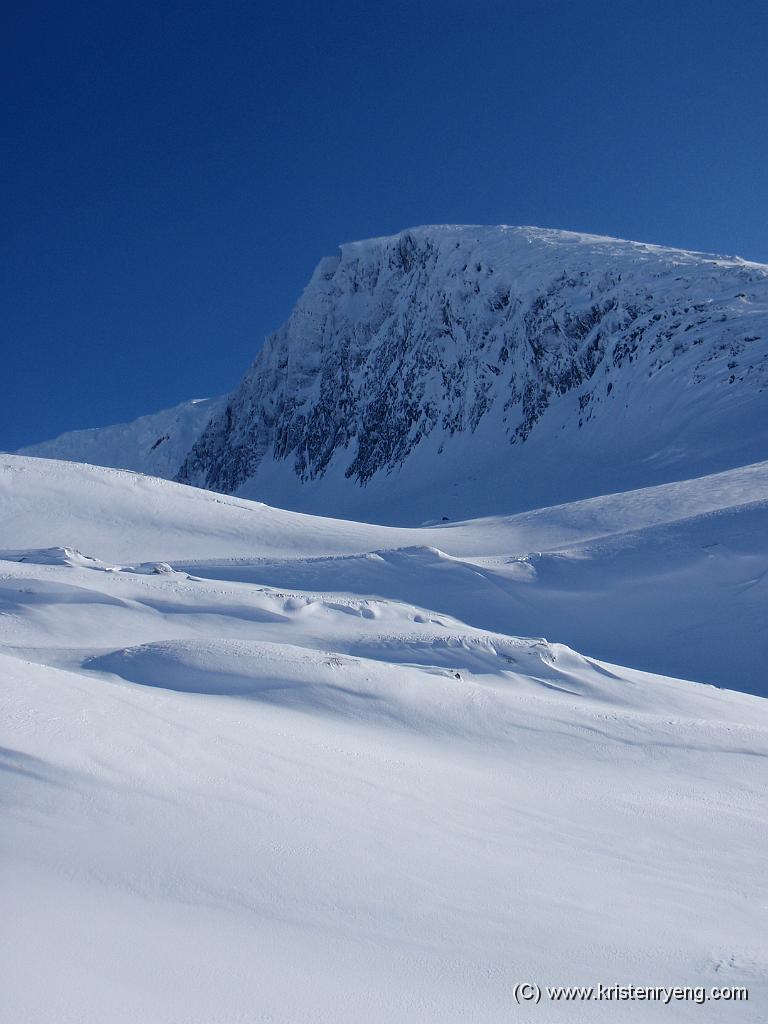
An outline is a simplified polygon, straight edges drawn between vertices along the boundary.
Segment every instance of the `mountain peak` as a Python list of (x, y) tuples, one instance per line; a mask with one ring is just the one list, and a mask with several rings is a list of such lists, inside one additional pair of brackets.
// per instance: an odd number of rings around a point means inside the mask
[(223, 411), (213, 419), (181, 467), (179, 480), (308, 510), (341, 509), (357, 517), (381, 516), (381, 505), (396, 496), (403, 516), (432, 517), (441, 508), (450, 518), (586, 497), (609, 485), (642, 486), (756, 461), (768, 448), (765, 388), (768, 383), (768, 267), (739, 259), (539, 227), (432, 225), (342, 245), (337, 255), (321, 261), (287, 322), (268, 341)]

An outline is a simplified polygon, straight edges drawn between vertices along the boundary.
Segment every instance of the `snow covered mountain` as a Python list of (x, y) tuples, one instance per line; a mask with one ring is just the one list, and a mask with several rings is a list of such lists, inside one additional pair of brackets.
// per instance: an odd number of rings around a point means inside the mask
[(262, 1021), (321, 1024), (510, 1021), (518, 983), (540, 984), (542, 1006), (531, 1012), (549, 1024), (616, 1021), (616, 999), (547, 997), (546, 986), (644, 986), (662, 993), (632, 1004), (634, 1021), (722, 1021), (724, 1001), (745, 1024), (768, 1020), (765, 896), (768, 605), (768, 268), (730, 259), (537, 229), (441, 227), (342, 247), (340, 257), (322, 262), (285, 327), (274, 334), (232, 398), (193, 402), (125, 425), (75, 433), (0, 459), (0, 757), (3, 1007), (9, 1021), (96, 1024)]
[[(633, 645), (688, 672), (714, 669), (719, 681), (762, 683), (768, 653), (759, 620), (768, 576), (768, 465), (511, 516), (407, 529), (312, 517), (132, 473), (39, 458), (3, 456), (0, 460), (0, 793), (3, 808), (2, 883), (3, 1012), (11, 1022), (113, 1024), (246, 1021), (397, 1024), (515, 1020), (514, 987), (524, 981), (543, 988), (536, 1015), (549, 1024), (616, 1021), (616, 1000), (553, 1001), (545, 985), (687, 986), (689, 999), (654, 997), (632, 1005), (637, 1022), (765, 1021), (768, 998), (764, 916), (768, 702), (755, 696), (622, 667), (599, 652)], [(580, 655), (561, 639), (593, 622), (588, 651)], [(549, 639), (519, 635), (544, 624)], [(740, 1004), (722, 1011), (722, 989)]]
[(768, 267), (741, 260), (587, 235), (533, 228), (437, 226), (342, 246), (338, 255), (322, 260), (289, 319), (268, 341), (232, 396), (195, 401), (115, 427), (76, 431), (19, 452), (135, 470), (312, 513), (402, 524), (510, 512), (704, 475), (759, 461), (768, 455)]
[(745, 261), (587, 235), (533, 228), (440, 226), (342, 246), (339, 255), (322, 260), (286, 324), (269, 338), (232, 398), (211, 421), (184, 462), (177, 479), (225, 492), (234, 492), (302, 510), (397, 522), (416, 522), (444, 514), (454, 518), (527, 508), (709, 473), (757, 461), (768, 453), (768, 267)]
[(23, 448), (17, 454), (48, 458), (68, 460), (121, 469), (128, 469), (159, 477), (172, 478), (177, 474), (185, 457), (213, 415), (218, 414), (225, 406), (226, 396), (215, 398), (193, 399), (166, 410), (143, 416), (130, 423), (67, 432), (51, 440)]

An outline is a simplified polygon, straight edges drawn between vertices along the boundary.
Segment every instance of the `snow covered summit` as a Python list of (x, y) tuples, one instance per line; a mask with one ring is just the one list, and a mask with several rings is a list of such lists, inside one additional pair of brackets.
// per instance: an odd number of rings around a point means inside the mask
[(237, 390), (195, 443), (179, 472), (179, 480), (309, 511), (413, 522), (444, 511), (452, 518), (524, 508), (717, 471), (763, 459), (768, 445), (768, 267), (741, 260), (595, 236), (526, 227), (437, 226), (412, 229), (395, 236), (342, 245), (338, 255), (322, 260), (286, 324), (269, 338)]

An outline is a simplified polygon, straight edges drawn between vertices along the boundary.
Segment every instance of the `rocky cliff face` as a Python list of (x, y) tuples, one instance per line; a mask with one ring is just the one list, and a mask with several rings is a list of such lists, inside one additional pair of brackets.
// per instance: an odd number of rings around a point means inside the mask
[(521, 449), (550, 448), (556, 437), (562, 462), (586, 445), (617, 462), (647, 463), (680, 451), (693, 469), (717, 448), (726, 464), (763, 456), (768, 420), (768, 267), (744, 261), (603, 238), (533, 228), (444, 226), (413, 229), (397, 236), (344, 245), (338, 256), (322, 260), (286, 324), (272, 335), (224, 409), (214, 417), (183, 463), (178, 480), (232, 493), (248, 485), (257, 495), (259, 478), (275, 480), (275, 469), (306, 484), (330, 474), (341, 489), (399, 477), (421, 448), (437, 456), (459, 451), (466, 464), (468, 439), (476, 436), (482, 455), (513, 474)]

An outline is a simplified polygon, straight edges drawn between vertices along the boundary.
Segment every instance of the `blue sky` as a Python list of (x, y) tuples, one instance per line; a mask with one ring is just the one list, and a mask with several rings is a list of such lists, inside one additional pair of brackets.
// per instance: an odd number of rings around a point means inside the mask
[(3, 312), (0, 390), (0, 448), (11, 449), (71, 429), (126, 420), (191, 397), (220, 393), (234, 386), (268, 333), (284, 320), (318, 259), (342, 241), (394, 232), (411, 225), (442, 222), (523, 223), (602, 233), (768, 261), (768, 14), (765, 3), (673, 0), (454, 2), (194, 3), (19, 4), (4, 23), (3, 94), (2, 216), (6, 241), (0, 279)]

